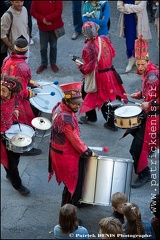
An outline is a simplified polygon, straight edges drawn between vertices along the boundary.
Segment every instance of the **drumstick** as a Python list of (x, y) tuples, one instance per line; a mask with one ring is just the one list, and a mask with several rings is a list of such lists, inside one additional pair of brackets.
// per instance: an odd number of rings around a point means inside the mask
[(57, 80), (51, 83), (48, 83), (41, 85), (42, 87), (45, 86), (55, 84), (53, 85), (58, 85), (59, 83), (59, 81)]
[(110, 92), (111, 93), (119, 94), (127, 96), (131, 96), (131, 94), (119, 92), (117, 91), (113, 91), (115, 90), (111, 89)]
[(109, 150), (110, 149), (106, 146), (102, 147), (94, 147), (90, 146), (87, 148), (89, 148), (96, 151), (108, 152)]
[(49, 95), (54, 96), (55, 94), (55, 92), (52, 92), (48, 93), (35, 93), (36, 97), (38, 95)]
[(141, 103), (135, 102), (128, 100), (128, 102), (135, 104), (139, 106), (141, 106)]

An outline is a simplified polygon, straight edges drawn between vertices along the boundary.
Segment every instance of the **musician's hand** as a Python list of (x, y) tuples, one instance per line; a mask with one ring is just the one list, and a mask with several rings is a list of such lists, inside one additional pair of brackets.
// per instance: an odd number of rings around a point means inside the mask
[(95, 156), (95, 153), (88, 148), (85, 152), (81, 154), (81, 157), (91, 157)]
[(135, 99), (138, 97), (137, 93), (132, 93), (134, 94), (130, 94), (131, 99), (132, 98), (136, 98)]
[(18, 120), (19, 114), (19, 110), (14, 110), (13, 113), (13, 114)]
[(28, 92), (29, 90), (29, 98), (31, 98), (35, 96), (35, 93), (31, 90), (29, 88)]
[(35, 82), (34, 83), (33, 87), (35, 87), (42, 88), (42, 87), (39, 83)]
[(142, 110), (147, 111), (149, 107), (149, 102), (143, 102), (141, 105)]

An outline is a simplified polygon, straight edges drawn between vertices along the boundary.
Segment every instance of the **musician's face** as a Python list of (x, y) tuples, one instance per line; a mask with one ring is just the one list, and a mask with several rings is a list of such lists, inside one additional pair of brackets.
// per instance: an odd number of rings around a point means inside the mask
[(2, 99), (5, 100), (6, 99), (10, 99), (11, 97), (11, 91), (6, 87), (2, 85), (0, 87), (0, 94)]
[(136, 63), (136, 65), (138, 69), (138, 71), (141, 75), (144, 74), (145, 71), (148, 65), (148, 61), (144, 60), (137, 60)]
[(78, 110), (82, 102), (82, 99), (80, 98), (76, 98), (78, 99), (69, 99), (66, 103), (69, 108), (75, 113), (79, 111)]

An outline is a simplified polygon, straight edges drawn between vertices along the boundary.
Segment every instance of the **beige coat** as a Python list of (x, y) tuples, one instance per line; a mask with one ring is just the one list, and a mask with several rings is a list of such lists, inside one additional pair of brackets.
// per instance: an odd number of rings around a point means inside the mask
[(145, 40), (146, 39), (150, 39), (152, 38), (149, 23), (147, 9), (147, 1), (135, 1), (135, 4), (124, 4), (123, 1), (117, 1), (117, 9), (121, 12), (120, 14), (118, 26), (118, 36), (120, 37), (124, 36), (124, 14), (136, 13), (137, 17), (137, 28), (136, 26), (137, 32), (137, 39), (140, 34), (142, 34)]

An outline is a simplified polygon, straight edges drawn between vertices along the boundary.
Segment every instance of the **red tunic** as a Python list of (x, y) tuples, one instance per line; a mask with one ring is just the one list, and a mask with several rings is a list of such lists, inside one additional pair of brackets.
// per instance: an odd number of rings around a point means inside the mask
[[(148, 166), (148, 155), (151, 151), (154, 152), (159, 146), (159, 134), (160, 134), (159, 130), (159, 126), (160, 122), (159, 115), (156, 111), (160, 110), (160, 94), (159, 75), (159, 71), (156, 67), (152, 62), (150, 62), (145, 72), (142, 76), (142, 92), (139, 92), (138, 97), (138, 99), (143, 98), (145, 101), (150, 103), (150, 107), (147, 111), (147, 116), (146, 125), (143, 144), (141, 154), (138, 162), (137, 173), (141, 172), (144, 168)], [(153, 101), (156, 101), (157, 106), (153, 106)], [(152, 112), (151, 114), (149, 113)]]
[(49, 181), (52, 176), (54, 172), (59, 185), (62, 181), (67, 187), (69, 192), (72, 194), (74, 193), (77, 184), (78, 176), (78, 172), (79, 158), (82, 153), (87, 150), (87, 148), (80, 138), (80, 130), (78, 125), (78, 121), (75, 113), (70, 110), (63, 102), (57, 104), (54, 108), (52, 112), (52, 128), (51, 133), (49, 158), (50, 162), (49, 163)]
[(20, 92), (21, 100), (19, 103), (19, 108), (18, 106), (19, 114), (19, 122), (23, 124), (24, 123), (28, 125), (32, 126), (31, 123), (32, 119), (35, 117), (31, 108), (29, 98), (29, 92), (27, 88), (30, 84), (29, 85), (31, 78), (31, 73), (30, 68), (26, 62), (27, 61), (25, 61), (27, 57), (23, 55), (19, 55), (14, 53), (11, 53), (10, 56), (5, 59), (3, 63), (2, 69), (2, 73), (3, 73), (6, 75), (18, 77), (23, 87), (23, 90)]
[[(100, 73), (99, 74), (98, 70), (103, 70), (111, 67), (112, 65), (112, 60), (115, 56), (115, 51), (113, 46), (111, 42), (107, 37), (103, 36), (101, 36), (102, 45), (102, 49), (100, 59), (98, 63), (96, 74), (97, 92), (93, 93), (88, 93), (84, 99), (84, 103), (83, 101), (80, 111), (80, 114), (91, 110), (96, 108), (100, 109), (104, 103), (108, 101), (112, 101), (116, 100), (117, 95), (126, 100), (126, 95), (122, 95), (126, 92), (123, 86), (117, 79), (115, 71), (108, 71)], [(93, 44), (89, 39), (86, 43), (83, 49), (82, 53), (82, 57), (84, 61), (84, 65), (81, 66), (80, 69), (84, 74), (84, 75), (91, 72), (95, 69), (96, 65), (97, 56), (95, 56), (96, 51), (92, 49), (95, 48), (97, 49), (97, 54), (98, 56), (98, 48), (99, 50), (98, 41), (98, 37), (97, 35), (94, 41), (94, 46), (91, 45)]]

